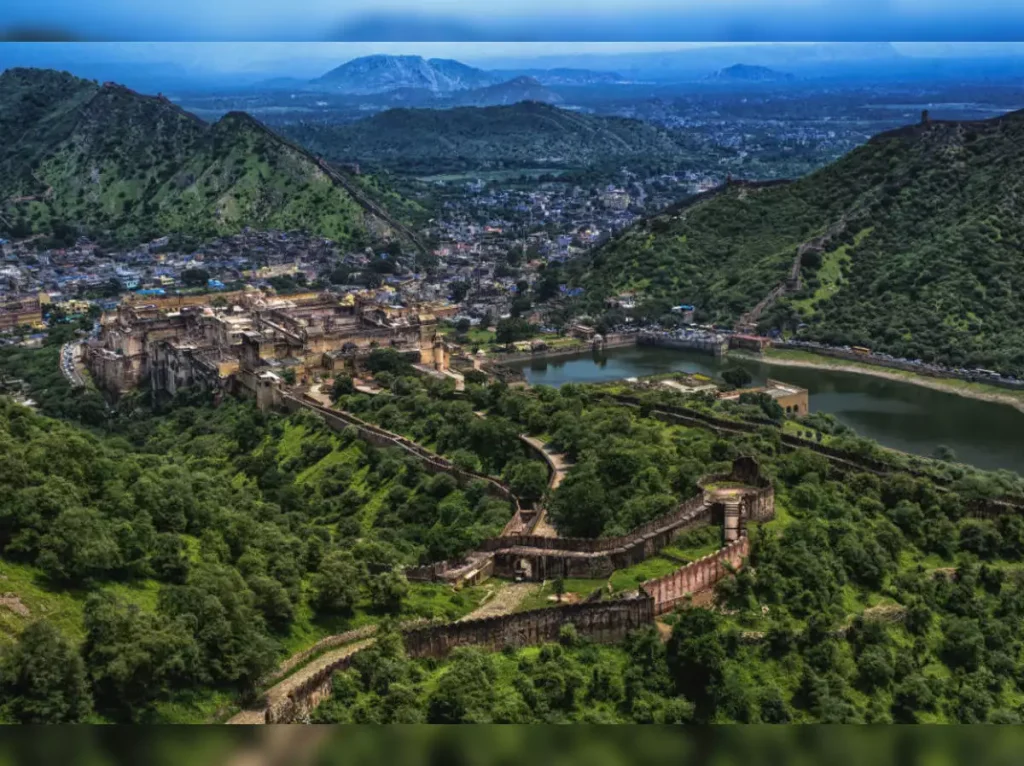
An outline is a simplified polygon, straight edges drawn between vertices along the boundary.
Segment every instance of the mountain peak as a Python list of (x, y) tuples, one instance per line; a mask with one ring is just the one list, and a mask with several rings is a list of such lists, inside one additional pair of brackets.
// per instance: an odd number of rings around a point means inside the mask
[(355, 95), (379, 94), (404, 88), (422, 89), (437, 93), (445, 93), (482, 87), (495, 83), (495, 77), (491, 74), (454, 60), (444, 59), (433, 59), (427, 60), (420, 56), (397, 56), (382, 54), (376, 54), (350, 60), (313, 81), (313, 86)]
[(738, 63), (717, 71), (708, 76), (708, 80), (735, 82), (787, 82), (795, 79), (792, 74), (778, 71), (765, 66)]

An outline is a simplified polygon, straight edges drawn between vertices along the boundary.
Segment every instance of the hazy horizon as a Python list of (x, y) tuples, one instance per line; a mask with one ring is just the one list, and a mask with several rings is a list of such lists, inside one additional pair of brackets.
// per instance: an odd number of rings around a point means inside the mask
[(735, 63), (747, 63), (765, 56), (779, 54), (783, 66), (789, 53), (797, 66), (802, 53), (812, 54), (808, 60), (866, 60), (887, 56), (915, 59), (983, 58), (1001, 56), (1024, 57), (1024, 43), (930, 43), (908, 42), (876, 43), (748, 43), (729, 42), (709, 43), (641, 42), (575, 42), (557, 43), (517, 42), (328, 42), (303, 44), (297, 53), (295, 44), (268, 42), (184, 42), (118, 43), (100, 42), (40, 43), (28, 42), (6, 43), (0, 46), (0, 68), (23, 66), (66, 68), (77, 65), (83, 71), (95, 66), (133, 64), (143, 67), (167, 67), (169, 74), (193, 76), (285, 77), (312, 78), (349, 60), (368, 55), (417, 55), (426, 58), (448, 58), (484, 68), (572, 65), (574, 59), (582, 66), (592, 61), (594, 68), (608, 68), (618, 60), (626, 63), (656, 54), (683, 56), (695, 61), (705, 58), (716, 63), (732, 57)]

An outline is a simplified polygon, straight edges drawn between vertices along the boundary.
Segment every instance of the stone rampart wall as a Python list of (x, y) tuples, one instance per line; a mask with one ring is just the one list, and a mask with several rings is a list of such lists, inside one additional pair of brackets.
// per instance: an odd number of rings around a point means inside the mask
[(426, 470), (433, 473), (447, 473), (463, 484), (478, 480), (485, 482), (490, 492), (512, 503), (517, 514), (521, 510), (518, 499), (507, 485), (489, 476), (461, 469), (446, 459), (425, 449), (411, 440), (371, 424), (349, 413), (327, 408), (303, 394), (301, 398), (288, 394), (283, 394), (281, 398), (282, 404), (290, 413), (302, 408), (309, 409), (321, 415), (330, 426), (336, 430), (341, 431), (350, 426), (354, 427), (362, 440), (381, 448), (394, 447), (410, 453), (421, 460)]
[(640, 589), (653, 599), (655, 615), (663, 614), (672, 610), (686, 601), (688, 596), (711, 588), (721, 580), (730, 574), (730, 568), (735, 569), (741, 566), (744, 559), (749, 554), (750, 542), (748, 537), (743, 537), (713, 554), (704, 557), (666, 576), (645, 582)]
[(513, 548), (525, 548), (583, 553), (609, 553), (627, 548), (664, 530), (680, 526), (697, 518), (706, 511), (703, 500), (703, 494), (698, 494), (680, 504), (676, 510), (651, 521), (639, 527), (627, 535), (607, 538), (589, 538), (547, 537), (531, 535), (513, 535), (487, 539), (480, 544), (480, 551), (498, 551)]
[(499, 651), (507, 646), (518, 647), (556, 641), (563, 625), (572, 623), (582, 637), (597, 643), (615, 643), (624, 639), (629, 632), (654, 622), (653, 600), (645, 595), (602, 602), (576, 604), (421, 628), (410, 630), (404, 636), (406, 651), (411, 657), (443, 657), (456, 647), (472, 645)]

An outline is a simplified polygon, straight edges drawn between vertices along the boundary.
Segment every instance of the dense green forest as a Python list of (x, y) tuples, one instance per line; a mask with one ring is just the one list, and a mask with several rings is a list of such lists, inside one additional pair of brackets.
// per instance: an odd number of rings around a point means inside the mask
[[(547, 502), (562, 534), (607, 535), (627, 531), (694, 493), (699, 475), (725, 470), (737, 455), (754, 455), (777, 489), (776, 519), (752, 528), (751, 566), (718, 587), (718, 606), (665, 616), (667, 640), (653, 629), (636, 633), (620, 646), (591, 646), (567, 627), (556, 644), (491, 654), (463, 648), (444, 661), (408, 660), (394, 622), (417, 617), (456, 619), (478, 606), (481, 592), (406, 582), (400, 566), (457, 556), (502, 529), (512, 510), (477, 483), (460, 487), (448, 476), (428, 474), (410, 455), (368, 447), (349, 429), (338, 434), (312, 413), (262, 414), (251, 403), (180, 396), (167, 409), (152, 411), (142, 397), (127, 401), (87, 429), (0, 399), (0, 569), (7, 595), (0, 607), (0, 716), (7, 721), (196, 721), (220, 719), (258, 691), (280, 660), (325, 636), (372, 622), (383, 625), (375, 645), (335, 679), (334, 695), (316, 711), (316, 720), (364, 722), (1018, 721), (1024, 701), (1020, 619), (1024, 616), (1024, 520), (1012, 513), (988, 521), (968, 516), (972, 499), (1020, 493), (1020, 478), (936, 462), (937, 481), (903, 474), (835, 473), (825, 458), (808, 450), (782, 451), (776, 425), (731, 438), (650, 418), (650, 408), (673, 401), (661, 393), (633, 408), (608, 399), (615, 385), (521, 389), (470, 382), (464, 397), (442, 382), (415, 377), (394, 353), (380, 352), (369, 361), (386, 392), (372, 397), (354, 392), (349, 379), (339, 376), (333, 394), (347, 409), (409, 435), (467, 467), (501, 476), (526, 498), (545, 493), (546, 469), (525, 454), (517, 434), (529, 431), (563, 451), (576, 465)], [(681, 535), (667, 552), (601, 581), (564, 581), (558, 588), (581, 597), (603, 589), (621, 593), (718, 547), (720, 531), (710, 528)], [(50, 349), (0, 354), (1, 372), (58, 389), (39, 367)], [(41, 399), (41, 408), (58, 408), (65, 417), (93, 418), (75, 395)], [(753, 400), (715, 412), (721, 416), (764, 420), (774, 414)], [(810, 416), (798, 427), (841, 439), (828, 417)], [(550, 583), (520, 608), (549, 605)]]
[(357, 122), (345, 124), (301, 123), (280, 128), (291, 138), (330, 160), (359, 162), (409, 174), (449, 173), (467, 170), (534, 168), (574, 168), (606, 163), (639, 161), (648, 166), (659, 162), (668, 168), (689, 157), (682, 143), (666, 131), (643, 122), (621, 118), (599, 117), (565, 110), (537, 102), (524, 102), (508, 106), (444, 109), (392, 109)]
[[(0, 697), (10, 721), (134, 720), (199, 720), (250, 692), (283, 655), (328, 634), (389, 615), (454, 618), (474, 605), (468, 596), (429, 585), (409, 585), (395, 566), (457, 555), (478, 540), (497, 533), (512, 514), (509, 505), (486, 494), (480, 484), (459, 488), (450, 477), (425, 474), (418, 460), (369, 447), (350, 432), (335, 434), (315, 415), (263, 416), (250, 404), (230, 401), (217, 408), (180, 399), (168, 413), (125, 417), (113, 433), (101, 436), (0, 399), (0, 485), (4, 498), (0, 520), (0, 571), (27, 614), (23, 620), (6, 613), (0, 617), (0, 640), (7, 645)], [(51, 665), (52, 676), (38, 676), (39, 665)]]
[[(503, 475), (523, 497), (535, 498), (543, 491), (544, 477), (524, 456), (517, 434), (528, 433), (547, 441), (575, 466), (548, 501), (549, 514), (563, 535), (591, 537), (620, 535), (671, 510), (680, 499), (694, 495), (701, 475), (723, 469), (745, 448), (752, 454), (780, 454), (783, 414), (777, 404), (768, 410), (777, 420), (767, 419), (763, 402), (754, 396), (741, 403), (709, 402), (706, 397), (690, 397), (662, 390), (642, 394), (642, 411), (663, 405), (688, 407), (721, 417), (765, 423), (758, 431), (742, 440), (727, 440), (702, 429), (668, 428), (656, 419), (637, 417), (637, 411), (607, 397), (619, 387), (567, 384), (557, 389), (545, 386), (522, 389), (497, 383), (486, 386), (469, 383), (465, 398), (452, 396), (448, 388), (399, 371), (376, 374), (388, 390), (372, 397), (341, 386), (336, 389), (338, 405), (392, 431), (400, 432), (470, 468)], [(836, 448), (892, 464), (895, 471), (905, 467), (929, 472), (944, 485), (951, 485), (964, 500), (1024, 495), (1024, 480), (1015, 474), (983, 472), (961, 464), (945, 463), (886, 450), (856, 435), (829, 416), (816, 413), (800, 421), (800, 432)]]
[(718, 196), (654, 217), (597, 250), (578, 270), (575, 279), (588, 288), (588, 301), (596, 308), (605, 296), (623, 290), (636, 290), (659, 312), (679, 302), (696, 304), (702, 318), (727, 323), (738, 319), (787, 276), (799, 246), (835, 227), (837, 232), (820, 251), (808, 252), (801, 260), (803, 289), (786, 297), (761, 318), (761, 329), (778, 328), (830, 343), (864, 345), (895, 355), (1024, 374), (1024, 308), (1016, 297), (1024, 287), (1024, 264), (1020, 256), (1024, 233), (1020, 171), (1024, 165), (1024, 113), (1017, 112), (985, 122), (924, 124), (881, 135), (837, 162), (798, 181), (768, 188), (732, 187)]
[[(286, 230), (301, 229), (332, 238), (349, 247), (369, 242), (367, 214), (347, 192), (333, 184), (311, 160), (241, 113), (230, 113), (211, 126), (163, 99), (141, 95), (117, 86), (104, 86), (53, 70), (9, 69), (0, 76), (0, 199), (0, 232), (14, 238), (45, 233), (56, 245), (70, 244), (82, 233), (112, 244), (131, 245), (173, 232), (202, 238), (239, 231), (244, 225)], [(389, 193), (364, 183), (363, 193), (387, 203)]]
[[(1024, 666), (1020, 636), (1024, 611), (1024, 520), (1013, 514), (989, 522), (964, 517), (961, 497), (900, 473), (886, 478), (860, 473), (833, 480), (826, 460), (805, 450), (783, 456), (760, 453), (778, 488), (776, 519), (754, 530), (750, 566), (719, 586), (715, 609), (693, 608), (664, 618), (672, 633), (665, 642), (654, 628), (639, 631), (619, 646), (594, 646), (582, 640), (571, 626), (564, 628), (558, 643), (491, 654), (472, 648), (460, 648), (443, 661), (407, 659), (398, 634), (387, 634), (351, 668), (335, 675), (333, 697), (316, 711), (315, 720), (326, 722), (536, 723), (871, 722), (1020, 722), (1024, 707)], [(568, 584), (569, 589), (595, 587), (590, 581)]]

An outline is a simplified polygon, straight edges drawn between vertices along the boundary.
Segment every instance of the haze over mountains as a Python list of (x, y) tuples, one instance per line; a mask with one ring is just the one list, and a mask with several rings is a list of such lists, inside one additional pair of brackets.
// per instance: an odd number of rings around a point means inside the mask
[(623, 78), (612, 72), (599, 72), (577, 69), (488, 71), (470, 66), (451, 59), (425, 59), (420, 56), (371, 55), (354, 59), (305, 84), (305, 88), (355, 95), (371, 95), (403, 90), (421, 90), (437, 95), (447, 95), (463, 91), (478, 90), (504, 85), (524, 84), (524, 77), (531, 86), (558, 85), (603, 84), (619, 82)]
[(775, 70), (768, 67), (740, 64), (735, 65), (721, 69), (705, 78), (710, 82), (747, 84), (754, 83), (774, 83), (793, 82), (796, 78), (792, 74)]

